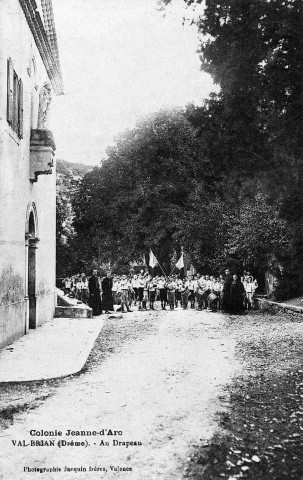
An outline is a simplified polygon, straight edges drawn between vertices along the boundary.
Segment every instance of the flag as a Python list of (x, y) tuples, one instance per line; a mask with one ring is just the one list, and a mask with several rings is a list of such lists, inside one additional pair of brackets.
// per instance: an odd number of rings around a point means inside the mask
[(182, 252), (181, 256), (176, 264), (176, 266), (174, 266), (180, 270), (183, 268), (184, 268), (184, 260), (183, 255), (184, 255)]
[(149, 259), (149, 265), (152, 269), (153, 268), (158, 264), (158, 262), (155, 256), (152, 251), (153, 250), (150, 250)]

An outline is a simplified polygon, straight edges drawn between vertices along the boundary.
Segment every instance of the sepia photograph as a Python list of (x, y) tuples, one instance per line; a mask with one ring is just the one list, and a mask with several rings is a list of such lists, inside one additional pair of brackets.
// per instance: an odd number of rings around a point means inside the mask
[(303, 480), (303, 0), (0, 0), (0, 480), (258, 480)]

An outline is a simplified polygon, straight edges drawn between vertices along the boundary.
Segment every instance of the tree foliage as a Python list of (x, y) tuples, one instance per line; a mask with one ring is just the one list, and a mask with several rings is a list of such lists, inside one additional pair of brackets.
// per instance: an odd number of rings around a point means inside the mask
[[(209, 271), (219, 272), (227, 265), (234, 269), (249, 268), (261, 276), (268, 268), (284, 273), (283, 281), (293, 293), (303, 288), (303, 274), (300, 267), (303, 260), (303, 225), (302, 126), (303, 44), (301, 31), (303, 6), (301, 0), (217, 0), (207, 1), (203, 15), (196, 21), (201, 40), (200, 50), (201, 66), (220, 86), (220, 92), (209, 97), (202, 106), (189, 105), (182, 111), (161, 111), (139, 121), (135, 128), (121, 133), (100, 167), (85, 175), (73, 201), (74, 218), (72, 223), (77, 235), (73, 241), (74, 256), (87, 266), (94, 258), (97, 263), (112, 261), (123, 266), (147, 253), (151, 247), (168, 271), (171, 256), (184, 246), (196, 267)], [(189, 5), (200, 4), (202, 0), (184, 0)]]
[(251, 171), (251, 176), (262, 178), (263, 190), (280, 217), (286, 222), (289, 238), (288, 255), (284, 255), (284, 272), (289, 277), (290, 290), (299, 292), (303, 286), (303, 278), (299, 266), (303, 260), (302, 240), (303, 236), (303, 210), (302, 145), (303, 109), (302, 96), (303, 74), (303, 48), (302, 31), (303, 3), (298, 0), (274, 0), (269, 2), (265, 0), (220, 0), (216, 2), (207, 2), (204, 16), (198, 20), (199, 31), (203, 36), (208, 35), (207, 41), (201, 41), (201, 56), (203, 68), (210, 72), (221, 87), (221, 95), (220, 102), (225, 113), (230, 112), (233, 125), (234, 118), (241, 118), (236, 133), (238, 140), (237, 145), (241, 145), (243, 134), (248, 140), (248, 145), (253, 153), (252, 158), (263, 157), (266, 168), (257, 162)]
[[(220, 117), (218, 112), (212, 113), (208, 107), (189, 106), (183, 111), (161, 111), (140, 121), (133, 130), (127, 130), (118, 137), (115, 145), (108, 150), (108, 159), (84, 177), (74, 201), (75, 223), (78, 245), (86, 246), (82, 256), (87, 256), (87, 264), (93, 257), (99, 263), (107, 261), (126, 267), (130, 261), (140, 257), (151, 248), (169, 273), (171, 256), (183, 246), (193, 264), (200, 270), (219, 273), (228, 265), (235, 270), (241, 270), (244, 266), (254, 268), (255, 272), (264, 272), (266, 261), (269, 257), (282, 258), (288, 239), (283, 221), (278, 218), (276, 208), (267, 204), (262, 194), (255, 195), (256, 180), (249, 179), (250, 189), (243, 181), (236, 196), (234, 178), (230, 173), (227, 163), (218, 157), (220, 141), (225, 142), (224, 133), (216, 141), (217, 123)], [(229, 195), (225, 194), (229, 185)]]
[[(204, 142), (210, 140), (209, 155), (221, 169), (221, 186), (227, 200), (240, 201), (244, 194), (254, 205), (255, 187), (261, 183), (263, 197), (273, 210), (274, 218), (279, 218), (287, 229), (289, 238), (288, 255), (284, 255), (284, 270), (289, 277), (293, 292), (303, 288), (303, 277), (298, 266), (303, 262), (303, 203), (302, 148), (303, 107), (302, 96), (303, 74), (303, 42), (302, 31), (303, 5), (301, 0), (219, 0), (215, 2), (206, 1), (204, 12), (196, 21), (201, 40), (200, 45), (201, 67), (211, 75), (220, 88), (220, 93), (209, 100), (207, 120), (202, 108), (190, 112)], [(185, 0), (186, 4), (191, 6), (201, 3), (201, 0)], [(239, 248), (244, 236), (238, 235)], [(210, 124), (214, 126), (213, 131), (209, 130)], [(262, 225), (261, 214), (259, 220)], [(171, 3), (165, 0), (164, 4)]]
[(188, 196), (192, 190), (199, 167), (195, 153), (195, 133), (193, 128), (180, 111), (162, 111), (140, 120), (134, 129), (125, 131), (117, 138), (115, 146), (108, 149), (108, 159), (103, 161), (101, 167), (96, 169), (84, 178), (75, 203), (75, 227), (81, 238), (90, 238), (91, 251), (96, 258), (105, 257), (119, 262), (134, 260), (153, 248), (161, 261), (167, 264), (174, 248), (181, 248), (175, 243), (176, 219), (181, 216)]
[(79, 185), (84, 174), (89, 172), (92, 168), (79, 164), (75, 164), (58, 159), (57, 164), (56, 191), (56, 247), (57, 277), (64, 276), (73, 271), (73, 252), (71, 247), (75, 234), (73, 222), (74, 213), (73, 208), (73, 199)]

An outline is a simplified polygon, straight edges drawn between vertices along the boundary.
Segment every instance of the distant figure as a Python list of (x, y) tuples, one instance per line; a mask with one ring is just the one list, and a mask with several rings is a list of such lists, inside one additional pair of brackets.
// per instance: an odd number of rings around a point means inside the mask
[(143, 276), (144, 272), (142, 269), (137, 279), (138, 291), (138, 304), (139, 302), (138, 310), (142, 310), (142, 304), (144, 297), (144, 290), (146, 287), (146, 283), (147, 281), (144, 275)]
[(186, 277), (185, 278), (183, 284), (182, 283), (181, 296), (182, 302), (181, 302), (183, 309), (187, 309), (188, 308), (188, 304), (189, 298), (191, 293), (189, 289), (189, 283)]
[(156, 294), (157, 284), (156, 279), (151, 279), (148, 283), (149, 298), (150, 304), (150, 308), (151, 310), (155, 310), (154, 307), (154, 303), (156, 298)]
[(247, 310), (251, 310), (254, 309), (254, 300), (255, 292), (258, 287), (258, 285), (257, 280), (254, 280), (252, 276), (251, 276), (246, 279), (248, 280), (244, 282), (245, 293), (246, 292), (245, 306)]
[(89, 279), (88, 283), (89, 293), (89, 305), (92, 309), (93, 313), (93, 316), (97, 316), (101, 314), (102, 314), (101, 294), (99, 278), (97, 276), (97, 270), (93, 270), (92, 275)]
[(109, 311), (114, 311), (113, 300), (112, 288), (113, 286), (113, 280), (109, 277), (106, 274), (102, 281), (101, 285), (102, 287), (102, 307), (106, 314), (111, 312)]
[(228, 312), (229, 312), (231, 308), (231, 285), (233, 281), (233, 278), (231, 274), (229, 269), (226, 269), (225, 273), (226, 275), (224, 281), (223, 291), (222, 306), (222, 310)]
[(81, 283), (81, 299), (82, 303), (87, 304), (88, 296), (88, 281), (85, 275), (86, 274), (82, 274)]
[(72, 282), (72, 281), (70, 277), (66, 277), (62, 282), (64, 291), (64, 295), (69, 295), (71, 294)]
[(177, 286), (177, 285), (173, 278), (171, 277), (168, 282), (167, 285), (167, 292), (168, 302), (170, 309), (170, 310), (174, 310), (175, 306), (175, 293)]
[(208, 305), (207, 310), (209, 311), (216, 312), (218, 307), (218, 303), (219, 299), (217, 293), (212, 289), (209, 294), (207, 300), (208, 301)]
[(139, 287), (138, 280), (138, 275), (134, 275), (131, 282), (132, 284), (132, 289), (134, 293), (133, 295), (134, 299), (134, 305), (136, 305), (138, 298), (138, 285)]
[(237, 314), (239, 314), (244, 313), (245, 307), (244, 309), (245, 289), (243, 283), (237, 275), (233, 275), (233, 279), (230, 290), (230, 313)]
[(157, 286), (160, 292), (160, 297), (162, 311), (166, 309), (167, 299), (167, 288), (166, 281), (164, 275), (163, 277), (162, 275), (158, 281)]
[[(130, 308), (130, 301), (131, 285), (131, 281), (132, 280), (128, 279), (127, 275), (122, 275), (122, 278), (120, 282), (121, 298), (121, 311), (122, 313), (131, 312)], [(125, 310), (126, 307), (126, 312)]]

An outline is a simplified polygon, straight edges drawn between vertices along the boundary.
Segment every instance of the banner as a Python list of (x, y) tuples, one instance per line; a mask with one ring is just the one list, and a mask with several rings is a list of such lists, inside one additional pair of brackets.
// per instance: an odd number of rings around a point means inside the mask
[(149, 265), (152, 269), (153, 268), (158, 264), (158, 262), (155, 256), (152, 251), (153, 250), (150, 250), (149, 259)]
[(180, 270), (183, 268), (184, 268), (184, 255), (182, 252), (181, 256), (175, 266), (177, 268)]

